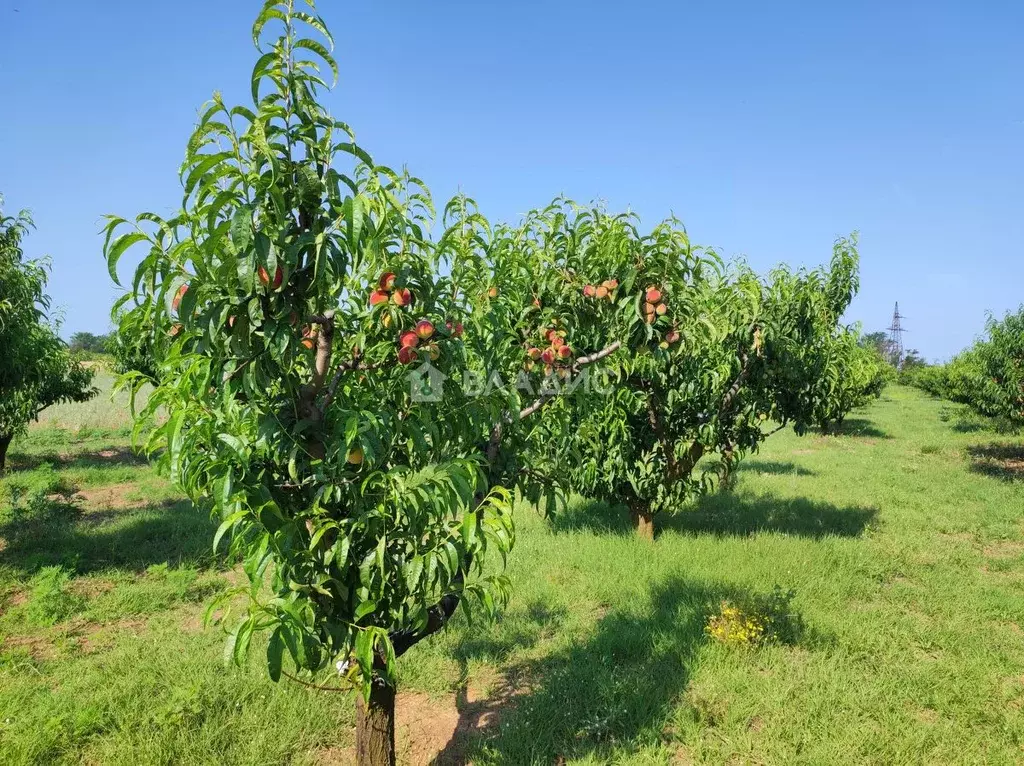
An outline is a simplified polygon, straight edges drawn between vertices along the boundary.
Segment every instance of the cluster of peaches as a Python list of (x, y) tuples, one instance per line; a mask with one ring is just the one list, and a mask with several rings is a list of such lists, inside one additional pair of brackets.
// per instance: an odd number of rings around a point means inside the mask
[(374, 307), (391, 302), (400, 307), (411, 306), (414, 302), (415, 296), (409, 288), (395, 288), (396, 273), (387, 272), (380, 277), (377, 289), (370, 294), (370, 305)]
[[(539, 362), (544, 365), (544, 371), (546, 375), (550, 375), (557, 369), (562, 376), (566, 375), (574, 360), (573, 350), (565, 341), (566, 332), (561, 330), (541, 328), (538, 335), (542, 340), (537, 344), (528, 346), (526, 352), (528, 358), (526, 364), (526, 371), (533, 371)], [(540, 348), (546, 343), (546, 347)]]
[[(401, 332), (398, 337), (398, 361), (405, 366), (418, 360), (420, 350), (425, 351), (432, 361), (439, 359), (441, 350), (435, 338), (437, 331), (433, 322), (426, 318), (420, 318), (413, 329)], [(415, 296), (409, 288), (395, 288), (396, 275), (392, 272), (387, 272), (380, 277), (377, 289), (370, 294), (370, 305), (374, 307), (383, 306), (390, 303), (400, 307), (412, 306), (415, 301)], [(463, 324), (448, 321), (445, 328), (449, 337), (460, 337), (463, 331)], [(385, 314), (381, 322), (385, 328), (390, 327), (392, 320), (391, 314)]]
[[(653, 324), (657, 318), (667, 314), (668, 308), (661, 290), (656, 286), (649, 286), (645, 292), (644, 314), (647, 324)], [(679, 341), (681, 336), (677, 329), (674, 327), (665, 333), (664, 339), (659, 344), (660, 349), (667, 349), (673, 344)]]
[(608, 279), (597, 286), (590, 284), (585, 285), (582, 292), (585, 297), (594, 298), (601, 300), (606, 299), (610, 301), (614, 300), (614, 293), (618, 286), (618, 280), (614, 279)]

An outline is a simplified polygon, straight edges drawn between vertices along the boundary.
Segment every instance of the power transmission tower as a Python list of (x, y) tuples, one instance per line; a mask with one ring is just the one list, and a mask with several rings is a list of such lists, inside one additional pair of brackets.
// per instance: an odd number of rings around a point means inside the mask
[(892, 324), (889, 329), (888, 349), (890, 361), (897, 369), (901, 368), (904, 358), (904, 352), (902, 319), (906, 318), (899, 313), (898, 301), (895, 306)]

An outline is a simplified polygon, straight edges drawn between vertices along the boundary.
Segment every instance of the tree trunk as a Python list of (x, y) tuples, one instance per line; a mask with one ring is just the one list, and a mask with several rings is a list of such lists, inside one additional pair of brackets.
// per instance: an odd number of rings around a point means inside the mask
[(631, 515), (635, 525), (636, 533), (640, 538), (651, 541), (654, 541), (654, 522), (653, 517), (647, 505), (638, 503), (631, 506)]
[(0, 474), (6, 469), (6, 459), (9, 446), (13, 438), (12, 434), (0, 434)]
[(357, 761), (358, 766), (396, 766), (395, 737), (395, 687), (388, 684), (378, 677), (372, 682), (369, 701), (365, 702), (360, 694), (357, 701), (357, 724), (356, 739)]

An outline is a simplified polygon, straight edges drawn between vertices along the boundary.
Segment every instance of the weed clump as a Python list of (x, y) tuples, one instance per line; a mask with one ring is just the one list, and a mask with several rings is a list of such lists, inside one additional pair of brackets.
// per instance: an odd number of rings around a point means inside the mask
[(792, 602), (796, 595), (794, 590), (785, 591), (776, 585), (772, 592), (766, 595), (754, 594), (738, 600), (722, 600), (718, 611), (709, 617), (705, 630), (710, 637), (727, 646), (742, 648), (752, 648), (768, 644), (796, 644), (803, 632), (803, 620), (793, 608)]
[(28, 623), (40, 626), (50, 626), (67, 619), (82, 608), (84, 600), (69, 589), (71, 574), (61, 566), (43, 567), (31, 580), (29, 598), (25, 608), (25, 616)]

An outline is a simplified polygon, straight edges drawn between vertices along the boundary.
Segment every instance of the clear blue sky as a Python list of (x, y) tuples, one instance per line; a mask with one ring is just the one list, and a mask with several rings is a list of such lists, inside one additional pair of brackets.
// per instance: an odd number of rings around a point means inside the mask
[[(442, 201), (460, 188), (476, 198), (490, 219), (510, 219), (562, 192), (582, 201), (602, 198), (615, 208), (630, 206), (650, 225), (672, 211), (684, 219), (693, 239), (765, 269), (775, 263), (816, 264), (828, 258), (834, 237), (856, 229), (861, 232), (862, 292), (848, 315), (869, 330), (887, 327), (895, 300), (908, 318), (906, 342), (930, 358), (947, 358), (982, 330), (986, 310), (1002, 313), (1024, 302), (1024, 4), (1018, 2), (737, 3), (677, 2), (361, 2), (320, 1), (320, 9), (336, 35), (343, 80), (327, 103), (381, 163), (409, 166)], [(0, 186), (10, 210), (30, 206), (40, 229), (28, 241), (29, 253), (53, 256), (52, 297), (66, 309), (65, 331), (106, 331), (114, 291), (101, 260), (100, 218), (104, 213), (171, 212), (181, 198), (176, 174), (197, 108), (218, 88), (233, 102), (245, 101), (254, 54), (249, 31), (259, 0), (144, 2), (85, 0), (0, 0)]]

